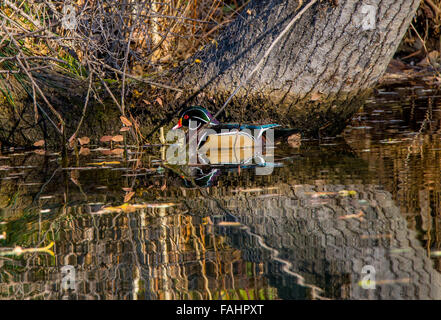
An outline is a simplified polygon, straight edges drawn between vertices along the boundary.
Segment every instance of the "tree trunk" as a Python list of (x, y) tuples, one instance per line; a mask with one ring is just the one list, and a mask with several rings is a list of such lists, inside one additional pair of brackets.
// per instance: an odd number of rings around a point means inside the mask
[[(144, 92), (144, 97), (135, 99), (127, 98), (127, 104), (134, 105), (129, 111), (137, 116), (146, 138), (150, 141), (160, 126), (167, 126), (180, 108), (194, 104), (204, 105), (214, 114), (238, 87), (243, 84), (218, 119), (222, 121), (273, 122), (300, 129), (304, 136), (319, 135), (333, 135), (340, 132), (354, 113), (358, 110), (371, 89), (382, 75), (399, 44), (419, 4), (419, 0), (373, 0), (369, 5), (361, 0), (320, 0), (307, 8), (313, 0), (289, 0), (252, 0), (234, 22), (225, 29), (220, 39), (196, 54), (179, 68), (166, 74), (166, 82), (173, 78), (172, 85), (184, 89), (183, 95), (157, 87), (144, 88), (138, 83), (129, 85)], [(40, 115), (38, 125), (33, 124), (35, 119), (32, 99), (28, 100), (19, 108), (1, 108), (0, 113), (0, 141), (5, 145), (28, 145), (43, 138), (51, 145), (60, 145), (60, 136), (44, 114)], [(71, 84), (56, 79), (61, 77), (46, 76), (42, 69), (35, 77), (53, 104), (66, 121), (67, 138), (75, 131), (82, 114), (88, 84), (73, 79)], [(119, 124), (119, 111), (103, 87), (97, 86), (105, 101), (103, 105), (90, 103), (80, 134), (98, 138), (103, 135), (118, 133)], [(165, 108), (155, 103), (146, 106), (141, 100), (161, 96)]]
[[(361, 0), (318, 1), (309, 8), (272, 49), (261, 67), (237, 93), (226, 109), (226, 117), (234, 120), (259, 121), (272, 121), (301, 129), (305, 134), (336, 133), (344, 127), (345, 123), (358, 109), (366, 96), (382, 75), (396, 50), (419, 4), (419, 0), (389, 0), (373, 1), (368, 5)], [(254, 0), (224, 32), (221, 38), (191, 59), (182, 69), (175, 82), (194, 93), (188, 103), (205, 105), (213, 111), (218, 110), (234, 90), (245, 80), (265, 54), (278, 36), (301, 10), (297, 0)], [(304, 2), (302, 8), (310, 2)]]

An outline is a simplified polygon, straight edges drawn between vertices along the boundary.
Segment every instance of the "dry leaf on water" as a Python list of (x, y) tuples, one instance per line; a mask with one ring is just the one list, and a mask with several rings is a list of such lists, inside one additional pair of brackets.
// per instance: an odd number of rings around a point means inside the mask
[(113, 136), (111, 140), (115, 142), (122, 142), (124, 139), (122, 135), (115, 135), (117, 136)]
[(132, 124), (126, 117), (122, 116), (121, 115), (120, 119), (123, 124), (128, 127), (132, 126)]
[(70, 178), (72, 182), (78, 186), (80, 185), (79, 180), (78, 182), (79, 176), (80, 174), (78, 170), (72, 170), (70, 174)]
[(108, 149), (103, 149), (105, 150), (100, 150), (100, 152), (104, 155), (112, 155), (112, 150)]
[(287, 140), (289, 145), (293, 148), (299, 148), (301, 145), (301, 135), (299, 134), (294, 134), (290, 136), (289, 136)]
[(99, 162), (89, 163), (86, 165), (100, 165), (100, 166), (104, 165), (119, 164), (121, 163), (118, 161), (102, 161), (104, 162)]
[(120, 155), (124, 153), (124, 149), (120, 148), (115, 148), (117, 149), (104, 149), (98, 150), (104, 155)]
[(147, 208), (168, 208), (173, 207), (179, 205), (175, 203), (163, 203), (141, 204), (133, 204), (125, 203), (121, 205), (116, 207), (106, 207), (101, 210), (100, 209), (97, 213), (96, 211), (95, 214), (102, 214), (116, 212), (118, 213), (121, 212), (127, 213), (134, 212), (137, 210)]
[(81, 147), (81, 148), (79, 152), (80, 155), (85, 156), (89, 155), (91, 152), (89, 148), (87, 148)]
[(80, 144), (80, 145), (84, 145), (90, 143), (90, 138), (86, 136), (83, 137), (79, 138), (78, 139), (78, 140)]
[(124, 198), (124, 202), (127, 202), (131, 200), (131, 199), (135, 194), (136, 193), (132, 191), (128, 193), (127, 193)]
[(354, 190), (340, 190), (338, 193), (339, 195), (344, 197), (352, 195), (350, 196), (354, 196), (358, 193)]
[(40, 140), (34, 143), (35, 148), (36, 147), (40, 147), (45, 145), (45, 140)]
[(72, 148), (73, 148), (76, 142), (75, 137), (76, 136), (72, 136), (69, 140), (68, 143), (69, 141), (69, 147)]
[(110, 136), (104, 136), (100, 138), (100, 142), (108, 142), (112, 141), (112, 138), (114, 137)]
[(124, 149), (120, 148), (116, 148), (118, 149), (114, 149), (110, 152), (112, 153), (110, 154), (119, 155), (124, 153)]

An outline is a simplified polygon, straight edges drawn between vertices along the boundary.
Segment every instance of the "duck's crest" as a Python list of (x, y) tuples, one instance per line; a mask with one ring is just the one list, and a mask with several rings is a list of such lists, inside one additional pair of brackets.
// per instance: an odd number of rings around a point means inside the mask
[(194, 110), (198, 110), (202, 112), (206, 115), (207, 119), (206, 120), (212, 125), (218, 125), (219, 123), (219, 121), (215, 119), (214, 118), (212, 114), (205, 108), (201, 106), (192, 106), (185, 110), (184, 111), (184, 112), (188, 112)]

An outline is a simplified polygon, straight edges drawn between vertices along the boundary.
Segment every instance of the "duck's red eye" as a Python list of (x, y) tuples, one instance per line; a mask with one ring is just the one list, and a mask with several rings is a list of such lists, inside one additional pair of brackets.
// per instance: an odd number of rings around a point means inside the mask
[(185, 115), (184, 118), (186, 120), (190, 117), (187, 115)]

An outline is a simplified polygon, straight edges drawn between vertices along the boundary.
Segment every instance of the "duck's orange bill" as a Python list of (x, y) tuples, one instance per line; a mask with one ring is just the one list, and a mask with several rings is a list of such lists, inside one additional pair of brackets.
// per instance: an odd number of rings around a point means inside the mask
[(178, 129), (182, 127), (182, 118), (180, 118), (177, 125), (172, 128), (172, 130), (174, 130)]

